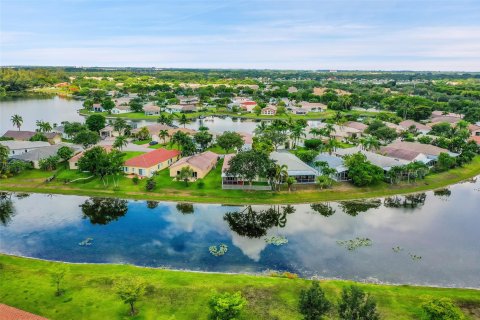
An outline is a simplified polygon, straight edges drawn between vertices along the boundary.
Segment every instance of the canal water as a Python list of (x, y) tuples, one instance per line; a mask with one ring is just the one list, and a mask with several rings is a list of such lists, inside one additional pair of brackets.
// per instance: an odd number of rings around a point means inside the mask
[[(293, 272), (305, 277), (334, 278), (373, 282), (397, 283), (480, 288), (480, 181), (478, 179), (452, 186), (448, 189), (414, 195), (371, 200), (281, 206), (226, 206), (219, 204), (185, 204), (38, 194), (2, 194), (0, 206), (0, 252), (9, 254), (69, 262), (120, 263), (155, 267), (218, 272), (260, 273), (270, 270)], [(227, 251), (221, 256), (220, 245), (226, 245)]]

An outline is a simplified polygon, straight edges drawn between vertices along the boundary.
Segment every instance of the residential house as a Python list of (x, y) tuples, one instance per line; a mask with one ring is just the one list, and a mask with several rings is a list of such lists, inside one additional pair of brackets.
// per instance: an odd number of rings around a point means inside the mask
[[(335, 169), (336, 172), (331, 176), (334, 180), (339, 181), (349, 181), (348, 174), (348, 168), (346, 168), (341, 157), (334, 156), (327, 153), (320, 153), (313, 161), (314, 164), (320, 162), (326, 162), (330, 168)], [(320, 175), (323, 174), (320, 166), (313, 166), (318, 171)]]
[(218, 155), (210, 151), (206, 151), (192, 156), (182, 158), (178, 161), (174, 163), (170, 166), (170, 177), (175, 177), (180, 173), (181, 169), (185, 167), (189, 167), (193, 170), (191, 178), (192, 180), (201, 179), (205, 177), (215, 166), (218, 160)]
[(302, 101), (298, 103), (299, 108), (305, 109), (309, 111), (307, 112), (322, 112), (327, 110), (327, 105), (321, 103)]
[(124, 172), (128, 175), (136, 175), (142, 177), (151, 177), (155, 172), (160, 171), (168, 167), (175, 162), (180, 158), (180, 151), (176, 150), (168, 150), (161, 148), (135, 157), (125, 161), (124, 166)]
[(462, 121), (462, 118), (457, 117), (445, 116), (439, 116), (431, 119), (430, 123), (428, 125), (431, 127), (437, 124), (442, 123), (448, 123), (451, 125), (455, 126), (458, 122)]
[(43, 147), (36, 148), (28, 152), (13, 156), (10, 158), (22, 161), (32, 163), (34, 169), (39, 169), (40, 167), (39, 162), (44, 159), (57, 155), (58, 150), (62, 147), (66, 146), (70, 148), (74, 151), (74, 155), (80, 152), (84, 149), (77, 145), (60, 143), (62, 144), (51, 145)]
[[(69, 168), (69, 169), (73, 170), (77, 170), (78, 168), (78, 162), (83, 156), (86, 150), (78, 153), (68, 160)], [(100, 146), (108, 153), (112, 151), (111, 150), (114, 148), (112, 146), (106, 145), (102, 145), (104, 146)]]
[(416, 142), (400, 141), (396, 141), (386, 146), (390, 149), (400, 149), (417, 152), (426, 155), (429, 160), (429, 164), (435, 163), (440, 153), (446, 153), (454, 157), (459, 155), (455, 153), (449, 152), (449, 150), (428, 144), (424, 144)]
[[(230, 167), (230, 163), (231, 159), (236, 155), (234, 154), (226, 154), (224, 157), (223, 163), (221, 171), (222, 183), (222, 189), (240, 189), (263, 190), (271, 190), (271, 186), (266, 184), (261, 186), (257, 185), (250, 186), (248, 181), (244, 180), (240, 177), (232, 176), (227, 173), (227, 172)], [(267, 180), (264, 178), (258, 177), (252, 182), (262, 182), (266, 183)]]
[(166, 111), (170, 113), (187, 113), (194, 112), (198, 109), (197, 108), (194, 104), (178, 104), (174, 105), (169, 105), (166, 107)]
[(399, 126), (404, 129), (402, 130), (408, 130), (411, 126), (415, 127), (417, 131), (423, 134), (428, 134), (431, 130), (431, 128), (430, 127), (417, 122), (412, 120), (405, 120), (401, 122), (400, 121)]
[(151, 116), (160, 115), (160, 107), (153, 105), (147, 105), (143, 107), (144, 112), (146, 116)]
[(388, 128), (393, 129), (397, 132), (395, 133), (400, 133), (405, 130), (399, 125), (392, 123), (384, 121), (383, 122)]
[(243, 151), (247, 151), (252, 149), (253, 145), (253, 135), (249, 133), (245, 132), (237, 132), (242, 136), (244, 143), (244, 144), (242, 148)]
[(297, 184), (314, 184), (315, 180), (318, 175), (318, 171), (306, 164), (293, 154), (289, 152), (285, 151), (275, 151), (270, 154), (270, 159), (274, 160), (280, 166), (285, 165), (287, 166), (288, 176), (295, 178)]
[[(32, 137), (38, 133), (39, 132), (31, 131), (24, 131), (8, 130), (3, 136), (3, 137), (8, 138), (12, 138), (13, 140), (22, 141), (29, 141)], [(60, 133), (54, 132), (43, 132), (42, 134), (45, 136), (50, 144), (57, 144), (62, 142), (62, 137)]]
[(69, 135), (65, 133), (65, 128), (62, 124), (61, 126), (57, 126), (52, 129), (52, 132), (57, 133), (61, 135), (62, 139), (70, 139), (70, 137)]
[(464, 115), (455, 113), (451, 113), (444, 111), (443, 111), (436, 110), (432, 112), (431, 118), (442, 117), (446, 116), (447, 117), (452, 117), (456, 118), (463, 119)]
[(116, 131), (112, 125), (108, 125), (99, 131), (99, 132), (101, 139), (111, 138), (113, 137), (117, 137), (120, 135), (118, 131)]
[(366, 156), (366, 159), (375, 165), (381, 168), (387, 173), (392, 167), (397, 166), (405, 165), (410, 162), (402, 159), (397, 159), (385, 156), (372, 152), (364, 150), (357, 146), (350, 148), (342, 149), (338, 149), (333, 152), (334, 155), (342, 158), (345, 156), (354, 154), (359, 152)]
[(123, 114), (132, 112), (132, 111), (128, 105), (119, 105), (117, 104), (111, 111), (112, 114)]
[(353, 121), (349, 121), (345, 123), (344, 122), (343, 126), (356, 129), (363, 133), (368, 127), (367, 125), (360, 122)]
[(309, 111), (308, 109), (300, 108), (292, 108), (291, 112), (296, 115), (306, 115)]
[(258, 104), (254, 101), (243, 101), (245, 102), (241, 102), (238, 106), (241, 110), (249, 112), (253, 112), (254, 109), (257, 105)]
[(7, 147), (9, 152), (8, 156), (10, 157), (16, 155), (23, 154), (21, 153), (26, 153), (38, 148), (50, 146), (50, 143), (41, 141), (23, 141), (8, 140), (4, 141), (0, 141), (0, 145)]
[(410, 162), (422, 162), (427, 165), (431, 164), (431, 159), (425, 154), (419, 151), (400, 148), (393, 146), (387, 146), (380, 148), (379, 153), (386, 156), (396, 159), (401, 159)]
[(182, 104), (189, 105), (194, 105), (200, 102), (199, 98), (195, 96), (177, 96), (178, 101), (179, 99), (179, 104), (184, 105)]
[(269, 105), (267, 106), (261, 110), (261, 114), (264, 115), (276, 115), (277, 109), (277, 107), (273, 105)]
[(105, 109), (100, 105), (102, 104), (97, 103), (95, 104), (93, 104), (92, 109), (95, 112), (105, 112)]

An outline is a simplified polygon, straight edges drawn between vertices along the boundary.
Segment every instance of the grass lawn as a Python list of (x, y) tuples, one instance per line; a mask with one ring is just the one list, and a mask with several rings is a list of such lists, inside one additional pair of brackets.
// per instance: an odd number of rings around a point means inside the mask
[[(301, 319), (297, 306), (300, 290), (308, 287), (310, 280), (292, 279), (264, 276), (198, 273), (136, 267), (123, 265), (63, 264), (4, 255), (0, 255), (0, 302), (53, 319), (208, 319), (208, 301), (213, 292), (241, 292), (248, 302), (240, 319)], [(409, 286), (392, 286), (368, 284), (357, 284), (376, 299), (379, 311), (383, 319), (419, 319), (422, 314), (420, 305), (426, 297), (448, 297), (455, 301), (462, 309), (469, 319), (474, 319), (470, 312), (480, 312), (480, 290), (450, 289)], [(114, 284), (118, 279), (137, 277), (148, 283), (146, 292), (137, 305), (139, 312), (135, 317), (128, 317), (128, 306), (123, 304), (115, 293)], [(64, 295), (56, 298), (49, 273), (61, 265), (67, 267), (67, 273), (63, 284)], [(320, 283), (330, 300), (337, 300), (342, 288), (354, 283), (349, 281), (327, 280)]]
[(146, 139), (148, 140), (138, 140), (132, 141), (132, 143), (138, 145), (142, 145), (147, 144), (153, 140), (149, 139)]
[(264, 191), (221, 190), (221, 162), (202, 180), (206, 183), (203, 188), (198, 188), (198, 182), (191, 183), (187, 186), (169, 177), (169, 170), (163, 170), (156, 176), (157, 186), (155, 190), (151, 192), (145, 191), (145, 179), (135, 186), (131, 180), (122, 176), (119, 179), (119, 188), (114, 190), (113, 185), (105, 186), (98, 178), (69, 184), (63, 182), (66, 177), (70, 180), (83, 177), (87, 174), (69, 170), (63, 170), (58, 174), (58, 179), (46, 184), (45, 179), (53, 175), (53, 172), (46, 172), (38, 170), (30, 170), (8, 179), (0, 180), (0, 190), (11, 191), (68, 194), (92, 196), (112, 196), (133, 199), (181, 201), (205, 203), (240, 204), (269, 204), (308, 203), (324, 201), (333, 201), (380, 197), (385, 196), (418, 192), (440, 188), (468, 179), (480, 174), (480, 156), (476, 156), (471, 163), (463, 167), (440, 173), (428, 175), (425, 179), (409, 184), (405, 182), (395, 185), (391, 185), (383, 182), (371, 187), (356, 187), (349, 183), (337, 183), (330, 189), (320, 190), (316, 189), (278, 192)]

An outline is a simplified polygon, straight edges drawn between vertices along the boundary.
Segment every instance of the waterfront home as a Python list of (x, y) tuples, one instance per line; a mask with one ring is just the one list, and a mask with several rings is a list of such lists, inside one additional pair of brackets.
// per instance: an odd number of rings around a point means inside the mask
[(264, 115), (276, 115), (277, 111), (277, 107), (273, 105), (269, 105), (267, 106), (261, 110), (261, 114)]
[(285, 151), (275, 151), (270, 154), (270, 159), (280, 166), (284, 165), (287, 166), (288, 176), (295, 178), (297, 184), (314, 184), (315, 180), (318, 175), (318, 171), (305, 163), (292, 153)]
[(0, 145), (7, 147), (9, 153), (8, 155), (9, 157), (20, 154), (29, 152), (37, 148), (50, 146), (50, 143), (41, 141), (23, 141), (8, 140), (4, 141), (0, 141)]
[(252, 149), (253, 145), (253, 135), (249, 133), (243, 132), (236, 132), (241, 135), (244, 142), (244, 144), (242, 148), (243, 151), (247, 151)]
[(116, 105), (111, 111), (112, 114), (123, 114), (132, 112), (129, 106), (127, 105)]
[(343, 126), (356, 129), (360, 131), (362, 134), (368, 127), (368, 126), (360, 122), (354, 121), (349, 121), (345, 123), (344, 122)]
[(52, 129), (51, 132), (57, 133), (60, 134), (62, 139), (70, 139), (70, 137), (69, 135), (65, 133), (65, 128), (62, 124), (61, 126), (57, 126)]
[(306, 115), (309, 111), (309, 110), (302, 108), (292, 108), (292, 113), (296, 115)]
[(179, 104), (182, 105), (194, 105), (200, 102), (199, 98), (195, 96), (177, 96), (178, 101), (179, 99)]
[[(69, 169), (73, 170), (77, 170), (78, 168), (78, 162), (83, 156), (86, 150), (78, 153), (72, 157), (68, 160), (69, 168)], [(113, 148), (114, 147), (107, 145), (103, 145), (102, 147), (108, 154)]]
[(194, 112), (198, 109), (197, 108), (195, 105), (191, 104), (173, 104), (175, 105), (170, 105), (166, 106), (166, 112), (171, 113), (187, 113)]
[(191, 178), (193, 180), (204, 178), (215, 166), (218, 160), (218, 156), (215, 152), (207, 151), (201, 153), (186, 157), (182, 158), (178, 161), (174, 163), (170, 166), (170, 177), (175, 177), (180, 173), (181, 169), (185, 167), (189, 167), (193, 170)]
[(144, 112), (146, 116), (151, 116), (160, 115), (160, 107), (151, 104), (143, 107)]
[(405, 130), (409, 130), (412, 126), (420, 133), (424, 134), (428, 134), (431, 130), (431, 128), (430, 127), (412, 120), (406, 120), (401, 122), (400, 121), (399, 126)]
[[(14, 140), (21, 141), (28, 141), (35, 135), (40, 132), (30, 131), (25, 131), (9, 130), (2, 136), (5, 138), (10, 138)], [(47, 139), (50, 144), (57, 144), (61, 142), (62, 137), (60, 133), (54, 132), (43, 132), (40, 134), (43, 134)]]
[(245, 102), (241, 102), (238, 107), (242, 110), (245, 111), (249, 112), (253, 112), (254, 109), (257, 105), (258, 104), (254, 101), (243, 101)]
[(322, 112), (327, 110), (327, 105), (326, 105), (322, 103), (315, 103), (304, 101), (302, 101), (298, 103), (299, 108), (308, 110), (306, 111), (309, 112)]
[(118, 131), (116, 131), (112, 125), (107, 125), (107, 126), (100, 130), (99, 132), (101, 139), (111, 138), (113, 137), (117, 137), (120, 135)]
[(28, 152), (13, 156), (10, 158), (22, 161), (31, 163), (36, 170), (40, 168), (39, 162), (44, 159), (48, 158), (52, 156), (56, 156), (58, 151), (61, 147), (66, 146), (72, 149), (75, 155), (83, 150), (83, 148), (77, 145), (60, 143), (62, 144), (51, 145), (34, 149)]
[[(174, 129), (172, 126), (161, 124), (155, 123), (157, 124), (153, 124), (145, 126), (147, 129), (152, 140), (158, 141), (162, 141), (163, 140), (159, 138), (159, 135), (160, 131)], [(132, 135), (136, 135), (142, 128), (141, 126), (140, 128), (136, 128), (132, 130), (131, 131)]]
[(380, 154), (396, 159), (400, 159), (405, 160), (411, 162), (422, 162), (429, 165), (431, 161), (426, 154), (419, 151), (400, 148), (393, 146), (387, 146), (380, 148), (379, 153)]
[(453, 157), (459, 156), (458, 154), (450, 152), (449, 150), (428, 144), (424, 144), (416, 142), (400, 141), (396, 141), (386, 146), (388, 150), (398, 149), (405, 150), (420, 153), (425, 155), (429, 161), (425, 164), (434, 164), (441, 153), (446, 153)]
[(92, 109), (95, 112), (105, 112), (105, 109), (100, 105), (102, 104), (97, 103), (95, 104), (93, 104)]
[(236, 155), (234, 154), (226, 154), (224, 157), (222, 168), (221, 170), (222, 174), (221, 173), (222, 181), (222, 189), (227, 189), (242, 188), (248, 185), (249, 183), (240, 177), (229, 175), (227, 172), (230, 167), (230, 160)]
[(124, 166), (124, 172), (129, 175), (136, 175), (142, 177), (151, 177), (155, 172), (160, 171), (168, 167), (180, 158), (180, 151), (176, 150), (168, 150), (161, 148), (135, 157), (125, 161)]
[(407, 164), (411, 162), (401, 159), (397, 159), (389, 157), (379, 154), (365, 150), (364, 150), (357, 146), (357, 147), (348, 148), (344, 149), (338, 149), (333, 152), (334, 155), (338, 157), (342, 157), (353, 154), (358, 153), (365, 155), (366, 159), (373, 164), (381, 168), (386, 172), (390, 171), (391, 168), (395, 166), (401, 166)]
[(315, 164), (319, 162), (323, 162), (327, 163), (330, 168), (335, 169), (335, 173), (331, 175), (331, 179), (332, 178), (337, 181), (349, 181), (348, 174), (348, 170), (345, 166), (342, 158), (326, 153), (321, 153), (317, 156), (316, 156), (313, 162), (314, 164), (314, 168), (318, 171), (320, 175), (323, 174), (321, 167)]

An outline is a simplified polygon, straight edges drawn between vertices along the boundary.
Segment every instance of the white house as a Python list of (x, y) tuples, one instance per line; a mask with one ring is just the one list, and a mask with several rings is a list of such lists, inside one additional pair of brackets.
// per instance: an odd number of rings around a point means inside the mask
[(2, 145), (8, 148), (9, 152), (8, 156), (10, 157), (11, 156), (23, 154), (38, 148), (51, 146), (50, 145), (50, 143), (41, 141), (21, 141), (11, 140), (8, 140), (4, 141), (0, 141), (0, 145)]

